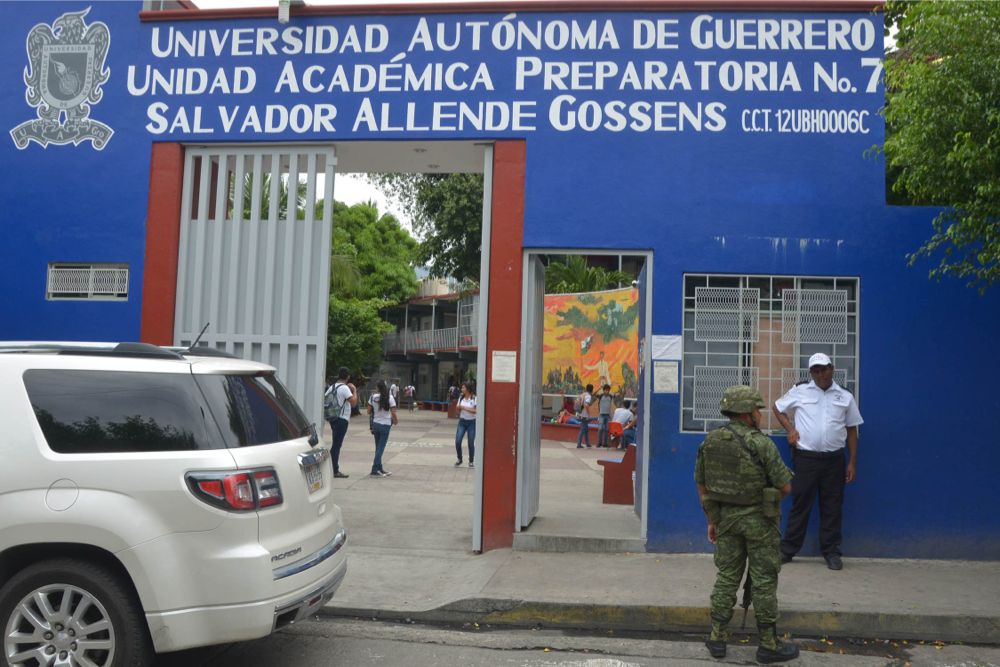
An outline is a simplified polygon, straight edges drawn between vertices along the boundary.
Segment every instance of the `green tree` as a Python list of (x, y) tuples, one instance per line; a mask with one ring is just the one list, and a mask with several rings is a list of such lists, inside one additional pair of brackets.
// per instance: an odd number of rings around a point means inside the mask
[[(261, 178), (260, 199), (260, 215), (263, 220), (269, 217), (271, 194), (271, 174), (263, 174)], [(252, 212), (253, 173), (247, 172), (243, 180), (242, 208), (244, 220), (250, 220)], [(277, 219), (284, 220), (287, 216), (289, 192), (287, 179), (279, 179), (278, 190)], [(305, 181), (298, 181), (296, 189), (296, 214), (295, 219), (305, 219), (305, 205), (306, 185)], [(230, 181), (230, 201), (235, 197), (235, 183)]]
[[(418, 244), (392, 215), (379, 215), (376, 205), (371, 202), (350, 206), (334, 201), (331, 249), (331, 293), (328, 328), (327, 375), (334, 375), (339, 366), (346, 366), (355, 373), (369, 375), (381, 364), (383, 335), (392, 331), (394, 327), (382, 320), (379, 310), (387, 306), (404, 301), (414, 294), (418, 287), (414, 266)], [(316, 217), (323, 216), (324, 202), (316, 204)]]
[(589, 266), (585, 258), (580, 255), (568, 255), (564, 261), (552, 261), (546, 269), (545, 286), (546, 293), (569, 293), (598, 291), (613, 288), (631, 283), (632, 277), (625, 273), (618, 271), (609, 271), (601, 267)]
[(388, 196), (402, 205), (413, 220), (414, 230), (422, 240), (420, 246), (420, 260), (427, 265), (432, 275), (438, 277), (452, 277), (460, 281), (478, 281), (480, 272), (483, 195), (483, 179), (481, 174), (407, 174), (369, 174), (369, 180)]
[(354, 373), (369, 375), (380, 365), (383, 354), (382, 349), (382, 341), (383, 335), (392, 331), (393, 327), (381, 319), (379, 309), (387, 305), (384, 301), (376, 300), (343, 299), (331, 295), (329, 313), (326, 375), (333, 377), (341, 366), (347, 367)]
[(335, 201), (333, 216), (333, 234), (331, 250), (334, 265), (353, 261), (357, 276), (346, 276), (350, 269), (346, 266), (331, 276), (331, 291), (343, 297), (353, 296), (362, 299), (380, 299), (393, 303), (403, 302), (412, 296), (419, 287), (414, 267), (418, 254), (418, 244), (391, 214), (379, 215), (376, 205), (370, 202), (349, 206)]
[(890, 20), (898, 23), (897, 53), (886, 62), (887, 105), (884, 111), (888, 130), (884, 148), (888, 168), (895, 170), (894, 190), (905, 194), (912, 203), (946, 207), (933, 221), (933, 235), (909, 257), (911, 264), (922, 258), (938, 258), (938, 263), (930, 272), (931, 278), (956, 277), (985, 292), (1000, 276), (1000, 59), (1000, 2), (941, 2), (924, 0), (890, 7)]

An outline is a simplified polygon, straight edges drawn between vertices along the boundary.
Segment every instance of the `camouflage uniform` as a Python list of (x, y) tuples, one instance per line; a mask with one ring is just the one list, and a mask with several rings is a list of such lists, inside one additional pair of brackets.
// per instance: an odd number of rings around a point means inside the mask
[[(780, 511), (774, 503), (766, 513), (764, 504), (765, 488), (782, 489), (792, 478), (792, 473), (784, 464), (774, 443), (760, 431), (733, 418), (737, 414), (747, 414), (764, 405), (758, 393), (748, 387), (730, 387), (722, 402), (723, 413), (731, 417), (730, 423), (709, 433), (699, 448), (695, 468), (695, 482), (706, 487), (704, 505), (710, 521), (716, 524), (715, 562), (718, 575), (711, 597), (712, 642), (725, 642), (728, 638), (727, 626), (732, 617), (745, 564), (749, 560), (754, 609), (760, 633), (760, 647), (773, 650), (780, 648), (774, 627), (778, 617), (776, 592), (780, 567)], [(781, 498), (774, 491), (770, 498)]]

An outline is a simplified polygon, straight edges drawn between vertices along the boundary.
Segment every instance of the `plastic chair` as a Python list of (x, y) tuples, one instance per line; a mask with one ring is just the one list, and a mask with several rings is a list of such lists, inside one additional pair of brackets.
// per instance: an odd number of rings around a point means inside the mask
[(609, 441), (616, 447), (620, 445), (620, 440), (623, 435), (623, 424), (613, 421), (608, 424)]

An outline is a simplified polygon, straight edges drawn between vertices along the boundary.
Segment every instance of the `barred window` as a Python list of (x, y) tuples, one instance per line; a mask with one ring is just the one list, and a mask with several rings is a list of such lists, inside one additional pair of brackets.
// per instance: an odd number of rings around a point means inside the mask
[[(682, 431), (705, 432), (726, 422), (718, 410), (721, 393), (732, 384), (747, 384), (758, 389), (768, 406), (799, 381), (809, 380), (808, 359), (813, 353), (822, 352), (830, 356), (835, 366), (834, 381), (857, 396), (858, 340), (858, 278), (703, 274), (686, 274), (684, 278), (682, 416)], [(781, 429), (769, 407), (762, 411), (764, 430)]]
[(51, 300), (117, 300), (124, 301), (128, 299), (129, 283), (129, 265), (122, 264), (50, 263), (48, 267), (46, 299)]

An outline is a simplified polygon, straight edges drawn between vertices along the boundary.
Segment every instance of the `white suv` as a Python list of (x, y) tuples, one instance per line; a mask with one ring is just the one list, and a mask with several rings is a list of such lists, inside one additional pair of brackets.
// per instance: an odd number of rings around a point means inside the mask
[(346, 574), (345, 533), (340, 510), (331, 497), (332, 468), (312, 426), (268, 365), (213, 354), (202, 347), (191, 353), (142, 344), (48, 344), (0, 343), (0, 598), (0, 625), (6, 662), (12, 665), (141, 665), (151, 662), (151, 649), (160, 652), (261, 637), (286, 624), (311, 615), (330, 599)]

